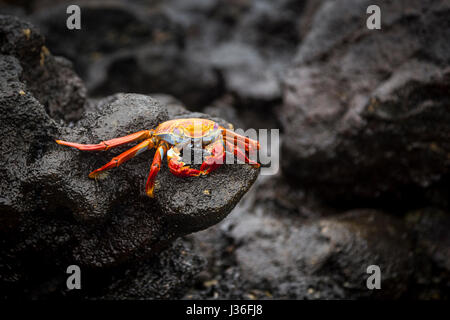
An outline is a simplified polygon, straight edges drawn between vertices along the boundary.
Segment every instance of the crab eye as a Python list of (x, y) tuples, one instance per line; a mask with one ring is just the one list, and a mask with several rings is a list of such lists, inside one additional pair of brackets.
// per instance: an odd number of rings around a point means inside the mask
[(174, 134), (176, 135), (180, 135), (181, 133), (181, 131), (177, 128), (176, 127), (173, 131)]
[(219, 124), (215, 123), (213, 128), (214, 130), (218, 129), (218, 125)]

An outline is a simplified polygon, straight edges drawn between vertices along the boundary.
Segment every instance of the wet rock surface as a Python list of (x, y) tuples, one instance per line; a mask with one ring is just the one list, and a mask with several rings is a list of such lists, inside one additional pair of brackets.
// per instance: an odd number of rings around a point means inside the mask
[[(208, 263), (204, 271), (199, 274), (196, 286), (185, 294), (185, 299), (383, 299), (447, 299), (449, 281), (447, 252), (448, 213), (430, 208), (423, 208), (410, 212), (403, 217), (395, 217), (390, 213), (372, 209), (357, 209), (339, 212), (303, 195), (296, 206), (294, 200), (286, 205), (272, 195), (279, 191), (300, 194), (301, 190), (291, 188), (283, 178), (273, 185), (267, 177), (260, 177), (244, 199), (222, 223), (210, 229), (188, 236), (194, 243), (199, 255), (205, 257)], [(368, 273), (367, 268), (372, 265), (379, 266), (381, 273), (381, 290), (367, 290), (367, 281), (372, 272)]]
[[(448, 132), (449, 112), (449, 5), (444, 1), (382, 1), (382, 30), (365, 29), (368, 1), (185, 1), (78, 1), (82, 9), (82, 31), (68, 31), (65, 27), (67, 1), (34, 1), (0, 3), (1, 11), (23, 16), (37, 24), (46, 36), (47, 42), (28, 24), (13, 18), (0, 19), (4, 33), (0, 33), (1, 135), (1, 161), (8, 164), (0, 169), (0, 276), (2, 297), (57, 297), (105, 299), (157, 299), (161, 298), (208, 299), (449, 299), (449, 211)], [(95, 182), (87, 178), (87, 174), (127, 148), (89, 154), (53, 144), (55, 138), (91, 143), (151, 127), (166, 119), (195, 116), (210, 118), (225, 126), (231, 123), (237, 128), (281, 128), (281, 170), (276, 176), (261, 176), (239, 202), (258, 174), (248, 166), (224, 167), (207, 178), (179, 180), (169, 173), (165, 161), (159, 176), (154, 201), (144, 196), (144, 186), (153, 152), (148, 152), (113, 170), (105, 179)], [(80, 262), (86, 275), (82, 294), (65, 291), (66, 266)], [(382, 290), (367, 290), (368, 265), (380, 265)], [(83, 79), (90, 98), (67, 61), (52, 54), (67, 57)], [(19, 31), (30, 26), (31, 33)], [(116, 93), (137, 92), (148, 95)]]
[[(188, 293), (185, 298), (278, 299), (301, 299), (398, 298), (407, 296), (414, 278), (414, 238), (402, 220), (379, 211), (368, 209), (358, 209), (336, 215), (330, 211), (325, 213), (314, 205), (302, 210), (307, 214), (294, 215), (286, 210), (285, 212), (266, 210), (267, 205), (258, 200), (258, 189), (264, 188), (264, 182), (259, 181), (246, 197), (243, 205), (238, 205), (231, 215), (220, 225), (191, 236), (198, 244), (199, 254), (206, 256), (211, 263), (201, 277), (200, 290)], [(375, 290), (368, 290), (366, 284), (368, 276), (367, 269), (369, 265), (378, 265), (382, 271), (383, 279), (383, 292)]]
[[(97, 101), (97, 107), (90, 107), (94, 112), (89, 113), (73, 126), (67, 127), (52, 118), (24, 78), (24, 69), (33, 67), (38, 71), (41, 66), (38, 59), (27, 65), (19, 59), (25, 35), (8, 33), (10, 25), (19, 30), (29, 26), (14, 18), (1, 17), (0, 24), (5, 28), (0, 67), (2, 86), (0, 101), (1, 112), (2, 162), (7, 164), (0, 173), (2, 231), (1, 282), (8, 288), (26, 286), (36, 273), (46, 269), (49, 276), (64, 266), (75, 263), (90, 270), (113, 268), (132, 260), (142, 261), (169, 245), (176, 238), (191, 232), (206, 228), (218, 222), (226, 216), (257, 177), (259, 171), (248, 166), (234, 166), (228, 165), (206, 177), (197, 179), (173, 179), (165, 162), (158, 176), (155, 199), (150, 199), (143, 192), (153, 152), (148, 152), (112, 171), (107, 178), (95, 181), (88, 178), (88, 173), (127, 148), (122, 147), (110, 152), (84, 152), (57, 145), (53, 139), (59, 138), (84, 143), (94, 143), (145, 129), (155, 128), (159, 123), (169, 119), (168, 109), (149, 96), (134, 94), (120, 94)], [(72, 87), (65, 85), (54, 93), (56, 97), (73, 94)], [(70, 78), (61, 78), (60, 83), (70, 83), (72, 73), (57, 73)], [(44, 81), (32, 85), (43, 85), (42, 94), (48, 84)], [(47, 92), (49, 101), (53, 100), (52, 92)], [(184, 109), (184, 116), (189, 117), (193, 115)], [(32, 35), (37, 32), (30, 26)]]
[[(431, 197), (436, 205), (448, 206), (448, 172), (449, 136), (450, 74), (449, 23), (450, 7), (446, 1), (408, 1), (390, 2), (383, 5), (383, 26), (380, 32), (360, 28), (367, 18), (359, 14), (369, 5), (371, 1), (350, 1), (343, 3), (327, 1), (318, 10), (309, 32), (299, 48), (293, 68), (286, 74), (283, 108), (280, 115), (286, 134), (283, 146), (283, 169), (292, 173), (292, 178), (296, 183), (315, 188), (322, 197), (336, 201), (352, 201), (356, 198), (389, 202), (427, 202)], [(439, 185), (440, 192), (433, 189), (434, 185)]]
[[(21, 69), (18, 75), (23, 82), (27, 84), (27, 90), (44, 106), (46, 110), (52, 118), (57, 118), (69, 121), (74, 120), (79, 118), (82, 112), (86, 97), (86, 89), (80, 78), (73, 72), (71, 62), (61, 57), (54, 57), (45, 45), (43, 36), (29, 23), (21, 21), (17, 18), (9, 16), (2, 16), (0, 28), (2, 31), (2, 38), (0, 53), (4, 56), (11, 56), (18, 60)], [(1, 80), (5, 81), (7, 75)]]
[(182, 298), (183, 293), (193, 286), (195, 278), (204, 268), (205, 260), (194, 252), (191, 243), (185, 240), (177, 240), (172, 247), (164, 251), (156, 258), (148, 261), (144, 261), (137, 266), (131, 266), (118, 276), (116, 271), (112, 279), (112, 283), (105, 291), (107, 292), (101, 299), (115, 300), (120, 299), (176, 299)]
[(279, 75), (293, 54), (300, 37), (298, 17), (304, 6), (304, 1), (238, 1), (230, 2), (218, 0), (208, 2), (171, 0), (148, 3), (139, 1), (97, 1), (80, 1), (79, 5), (83, 8), (83, 28), (75, 33), (59, 26), (66, 18), (66, 3), (59, 2), (33, 6), (31, 17), (48, 37), (49, 45), (57, 53), (74, 61), (76, 69), (85, 80), (92, 95), (104, 95), (120, 91), (147, 92), (163, 92), (173, 95), (187, 105), (198, 108), (206, 105), (226, 92), (232, 92), (244, 103), (270, 103), (281, 98)]
[[(205, 66), (194, 57), (185, 53), (185, 30), (164, 8), (164, 3), (155, 2), (153, 8), (147, 8), (136, 1), (81, 1), (77, 3), (83, 10), (83, 27), (75, 32), (61, 27), (67, 18), (66, 9), (69, 3), (60, 1), (36, 6), (31, 18), (48, 37), (48, 43), (58, 55), (63, 55), (75, 62), (75, 69), (83, 78), (92, 95), (102, 96), (119, 92), (137, 92), (141, 93), (162, 92), (180, 97), (190, 105), (205, 104), (220, 92), (220, 80), (214, 70)], [(186, 79), (196, 79), (196, 81), (186, 81)], [(179, 66), (175, 71), (174, 65)]]
[[(371, 265), (378, 265), (383, 271), (383, 298), (397, 298), (406, 292), (408, 280), (412, 272), (410, 256), (411, 244), (408, 240), (406, 230), (388, 216), (380, 212), (359, 210), (342, 214), (338, 217), (320, 219), (310, 223), (295, 225), (291, 219), (281, 219), (269, 216), (261, 218), (249, 216), (232, 231), (233, 236), (241, 245), (236, 251), (236, 258), (242, 269), (242, 275), (252, 286), (258, 288), (262, 283), (266, 284), (261, 289), (269, 287), (271, 293), (284, 298), (324, 298), (329, 299), (350, 297), (368, 297), (378, 292), (368, 290), (366, 285), (367, 275), (366, 268)], [(260, 263), (266, 266), (263, 272), (256, 272)], [(297, 279), (293, 283), (290, 279)]]
[(407, 225), (412, 231), (415, 239), (416, 273), (414, 285), (419, 299), (449, 299), (450, 277), (449, 245), (450, 241), (448, 233), (450, 225), (450, 217), (448, 213), (435, 208), (428, 207), (412, 211), (407, 214), (405, 218)]

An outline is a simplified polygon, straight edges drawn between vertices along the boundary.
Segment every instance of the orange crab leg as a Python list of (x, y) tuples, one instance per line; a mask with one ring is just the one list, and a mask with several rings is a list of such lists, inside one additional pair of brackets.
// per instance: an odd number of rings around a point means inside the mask
[(237, 157), (241, 159), (245, 159), (245, 162), (252, 165), (257, 168), (261, 167), (260, 166), (260, 164), (248, 158), (244, 152), (237, 146), (232, 144), (228, 141), (225, 141), (225, 142), (227, 146), (227, 151), (232, 151)]
[(230, 143), (234, 145), (237, 145), (240, 149), (244, 149), (248, 152), (252, 151), (257, 150), (257, 146), (248, 144), (241, 140), (236, 139), (230, 136), (224, 136), (225, 140)]
[(157, 175), (160, 170), (162, 160), (167, 151), (168, 147), (167, 143), (163, 141), (162, 140), (159, 144), (154, 156), (149, 175), (147, 181), (145, 190), (147, 195), (152, 198), (154, 197), (154, 189), (156, 178)]
[(176, 147), (172, 147), (167, 154), (168, 156), (168, 165), (170, 170), (175, 176), (182, 177), (189, 177), (198, 176), (203, 173), (199, 170), (191, 168), (190, 167), (185, 165), (185, 163), (181, 161), (182, 159)]
[(250, 146), (258, 150), (260, 149), (260, 145), (258, 141), (254, 140), (244, 136), (237, 134), (234, 132), (230, 130), (223, 128), (225, 138), (230, 139), (230, 138), (235, 139), (249, 145)]
[(99, 150), (104, 151), (109, 149), (115, 147), (135, 141), (150, 138), (153, 132), (152, 130), (144, 130), (126, 136), (112, 139), (111, 140), (103, 141), (97, 144), (83, 144), (71, 142), (60, 140), (55, 140), (58, 144), (76, 148), (80, 150), (90, 151), (94, 151)]
[(96, 178), (103, 172), (110, 169), (118, 166), (127, 161), (146, 150), (154, 148), (154, 143), (151, 138), (145, 140), (137, 145), (115, 157), (109, 162), (100, 168), (93, 171), (89, 174), (89, 178)]
[(205, 148), (207, 151), (211, 153), (211, 156), (206, 157), (205, 161), (202, 164), (200, 170), (203, 174), (208, 174), (219, 167), (224, 163), (225, 153), (224, 147), (224, 143), (223, 139), (219, 139), (209, 145)]

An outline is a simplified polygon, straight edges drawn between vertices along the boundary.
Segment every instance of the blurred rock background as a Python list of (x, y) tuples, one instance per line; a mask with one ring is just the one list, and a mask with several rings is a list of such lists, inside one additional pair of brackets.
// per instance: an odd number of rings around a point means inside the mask
[[(82, 11), (82, 29), (74, 32), (65, 28), (67, 2), (50, 0), (11, 1), (2, 0), (0, 11), (32, 22), (46, 38), (46, 46), (51, 54), (68, 59), (83, 82), (71, 81), (69, 93), (55, 103), (37, 89), (35, 94), (54, 120), (70, 125), (81, 119), (83, 112), (95, 109), (103, 97), (121, 92), (148, 94), (174, 109), (181, 106), (221, 118), (241, 128), (281, 128), (281, 171), (275, 176), (260, 176), (244, 198), (223, 222), (206, 230), (182, 238), (158, 257), (140, 263), (141, 267), (108, 274), (100, 292), (94, 287), (88, 296), (112, 298), (191, 298), (302, 299), (391, 298), (448, 299), (450, 295), (450, 41), (450, 3), (444, 0), (408, 1), (254, 0), (78, 1)], [(368, 30), (366, 8), (372, 4), (379, 4), (382, 16), (382, 30)], [(373, 264), (381, 266), (382, 290), (368, 290), (366, 267)], [(36, 289), (34, 296), (47, 296), (47, 290)], [(33, 87), (39, 78), (32, 76), (26, 85)], [(168, 272), (158, 272), (168, 266)]]

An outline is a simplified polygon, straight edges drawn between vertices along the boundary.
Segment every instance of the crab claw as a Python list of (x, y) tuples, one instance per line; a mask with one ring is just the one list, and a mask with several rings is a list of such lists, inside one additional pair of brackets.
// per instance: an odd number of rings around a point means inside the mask
[(173, 147), (167, 152), (168, 162), (168, 164), (169, 168), (172, 173), (173, 174), (180, 177), (187, 177), (198, 176), (202, 174), (201, 170), (194, 169), (190, 167), (185, 165), (185, 163), (181, 161), (182, 159), (178, 151)]

